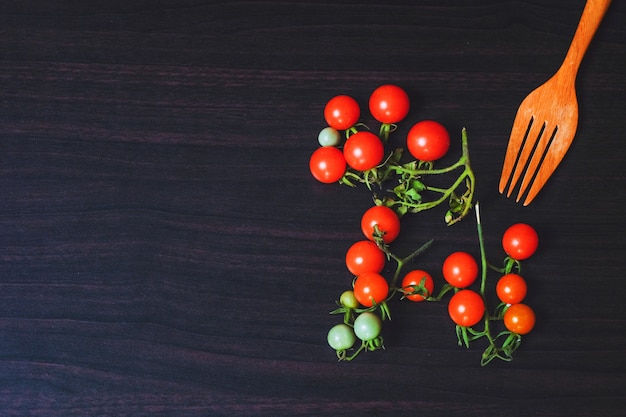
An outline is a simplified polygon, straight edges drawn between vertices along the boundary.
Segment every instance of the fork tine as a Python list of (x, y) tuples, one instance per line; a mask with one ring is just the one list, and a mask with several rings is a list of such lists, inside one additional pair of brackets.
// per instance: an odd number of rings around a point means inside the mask
[(537, 170), (544, 157), (546, 150), (556, 134), (558, 133), (558, 127), (553, 125), (547, 121), (544, 123), (544, 127), (540, 135), (541, 135), (536, 142), (536, 145), (533, 151), (532, 157), (525, 172), (516, 200), (519, 201), (526, 190), (531, 181), (534, 177)]
[(510, 196), (525, 168), (537, 141), (541, 136), (544, 129), (544, 124), (540, 123), (537, 119), (533, 117), (525, 138), (521, 149), (519, 153), (519, 157), (507, 192), (507, 197)]
[[(523, 113), (520, 108), (514, 121), (508, 144), (499, 184), (499, 192), (503, 193), (510, 179), (512, 173), (522, 145), (524, 143), (526, 134), (532, 122), (532, 113)], [(507, 195), (510, 195), (510, 190)]]
[(523, 203), (524, 207), (525, 206), (529, 205), (543, 187), (556, 168), (556, 165), (542, 164), (532, 185)]
[(576, 117), (566, 126), (561, 126), (557, 131), (552, 140), (534, 179), (529, 191), (523, 203), (524, 207), (530, 204), (554, 172), (566, 154), (571, 144), (577, 128), (578, 121)]

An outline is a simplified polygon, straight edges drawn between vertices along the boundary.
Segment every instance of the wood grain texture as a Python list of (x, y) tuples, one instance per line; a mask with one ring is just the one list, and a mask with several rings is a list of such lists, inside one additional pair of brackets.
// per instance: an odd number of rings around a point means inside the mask
[[(326, 415), (525, 416), (621, 416), (626, 398), (624, 278), (624, 118), (626, 43), (624, 1), (612, 3), (581, 67), (578, 84), (580, 119), (577, 139), (553, 177), (529, 208), (498, 195), (497, 186), (511, 124), (521, 99), (554, 72), (564, 57), (585, 1), (494, 1), (284, 2), (155, 1), (51, 2), (3, 1), (0, 5), (0, 396), (1, 416), (322, 416)], [(316, 184), (308, 172), (308, 159), (323, 123), (322, 106), (333, 95), (348, 92), (364, 104), (371, 90), (386, 81), (405, 86), (414, 102), (409, 120), (436, 118), (454, 132), (467, 127), (489, 253), (500, 254), (499, 236), (512, 221), (533, 223), (542, 235), (540, 252), (526, 267), (530, 302), (540, 319), (512, 362), (479, 367), (480, 347), (460, 349), (443, 303), (392, 306), (393, 320), (385, 328), (386, 351), (367, 354), (352, 363), (338, 363), (325, 341), (334, 301), (350, 282), (342, 256), (359, 235), (358, 218), (371, 201), (366, 190)], [(433, 237), (437, 241), (419, 264), (437, 273), (444, 256), (455, 250), (478, 251), (473, 220), (446, 229), (438, 211), (406, 219), (396, 250), (405, 252)], [(396, 132), (399, 138), (409, 129), (409, 121)]]

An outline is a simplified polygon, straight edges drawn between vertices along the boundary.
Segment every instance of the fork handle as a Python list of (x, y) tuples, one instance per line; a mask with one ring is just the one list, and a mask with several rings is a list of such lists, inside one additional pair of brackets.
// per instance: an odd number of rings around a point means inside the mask
[(568, 51), (561, 67), (561, 69), (575, 77), (583, 58), (593, 37), (612, 0), (588, 0), (585, 5), (579, 23)]

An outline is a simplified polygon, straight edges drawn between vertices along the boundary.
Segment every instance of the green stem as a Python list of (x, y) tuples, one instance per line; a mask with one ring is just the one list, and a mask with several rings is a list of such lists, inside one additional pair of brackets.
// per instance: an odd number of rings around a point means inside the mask
[[(486, 304), (485, 295), (486, 280), (488, 268), (488, 264), (487, 260), (480, 214), (480, 207), (478, 201), (474, 207), (477, 225), (477, 231), (480, 250), (481, 270), (480, 294)], [(491, 352), (497, 352), (497, 348), (495, 345), (495, 341), (490, 332), (490, 316), (486, 308), (485, 310), (484, 317), (484, 329), (482, 333), (487, 339), (490, 345), (485, 352), (492, 354)]]
[(366, 349), (367, 346), (365, 342), (362, 342), (361, 345), (352, 355), (343, 357), (344, 358), (340, 358), (340, 360), (350, 361), (357, 357), (362, 351)]
[(438, 187), (425, 186), (425, 190), (439, 193), (444, 194), (448, 193), (449, 189), (438, 188)]
[(388, 140), (390, 132), (394, 131), (397, 127), (397, 125), (393, 124), (388, 124), (384, 123), (380, 125), (379, 136), (383, 142), (384, 143), (386, 144)]
[(442, 286), (442, 287), (438, 295), (433, 297), (432, 296), (427, 298), (426, 297), (426, 301), (441, 301), (441, 300), (448, 292), (457, 290), (455, 289), (457, 288), (447, 283)]
[(504, 274), (506, 270), (506, 268), (501, 268), (494, 265), (490, 263), (487, 263), (487, 267), (490, 269), (502, 274)]
[[(499, 358), (503, 360), (512, 360), (511, 355), (512, 351), (505, 350), (504, 347), (498, 347), (496, 343), (499, 336), (493, 337), (490, 327), (490, 320), (499, 319), (499, 317), (492, 317), (485, 308), (484, 325), (484, 329), (481, 335), (487, 338), (489, 345), (483, 353), (483, 357), (481, 361), (481, 365), (485, 365), (495, 358)], [(481, 222), (479, 203), (475, 203), (475, 211), (476, 217), (481, 259), (481, 273), (480, 294), (486, 304), (485, 295), (487, 272), (489, 268), (501, 271), (500, 269), (494, 267), (487, 262), (485, 246)]]
[(484, 299), (485, 293), (486, 280), (488, 265), (486, 257), (486, 253), (483, 234), (480, 215), (479, 203), (477, 202), (475, 205), (475, 212), (477, 223), (477, 229), (479, 242), (481, 262), (481, 273), (480, 294)]
[[(466, 169), (448, 189), (442, 189), (426, 186), (426, 190), (432, 191), (439, 192), (443, 194), (439, 199), (425, 203), (411, 203), (401, 202), (404, 206), (408, 207), (417, 211), (421, 211), (433, 208), (444, 202), (449, 199), (454, 192), (461, 184), (466, 177), (473, 183), (474, 177), (472, 172)], [(471, 196), (473, 196), (473, 188), (471, 191)], [(472, 207), (468, 205), (468, 210)], [(467, 201), (471, 201), (470, 197)]]
[[(377, 243), (380, 249), (390, 258), (396, 262), (396, 268), (389, 287), (390, 289), (387, 298), (380, 304), (361, 311), (371, 311), (384, 305), (381, 309), (381, 314), (385, 314), (390, 317), (390, 313), (386, 303), (391, 300), (399, 289), (397, 286), (397, 282), (404, 267), (407, 263), (427, 250), (435, 240), (431, 239), (420, 247), (405, 257), (401, 258), (391, 252), (387, 246), (379, 240)], [(359, 312), (362, 310), (357, 310), (355, 311)]]
[(419, 248), (407, 256), (401, 259), (394, 255), (390, 254), (395, 261), (396, 259), (397, 265), (396, 270), (392, 279), (391, 286), (392, 288), (396, 288), (396, 284), (399, 278), (401, 272), (404, 266), (413, 259), (421, 254), (425, 251), (431, 246), (434, 241), (433, 238), (425, 243)]

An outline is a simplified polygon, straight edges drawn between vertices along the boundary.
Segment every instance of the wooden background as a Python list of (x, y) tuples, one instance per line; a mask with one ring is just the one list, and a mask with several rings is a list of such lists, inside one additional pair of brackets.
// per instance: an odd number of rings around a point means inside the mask
[[(546, 189), (526, 208), (496, 192), (501, 165), (515, 111), (525, 95), (548, 78), (560, 66), (582, 11), (584, 0), (517, 1), (451, 0), (356, 2), (146, 0), (53, 2), (2, 0), (0, 12), (0, 416), (403, 416), (626, 416), (624, 187), (626, 68), (626, 3), (614, 0), (582, 64), (578, 80), (580, 120), (576, 141)], [(481, 347), (459, 348), (444, 302), (424, 305), (392, 304), (393, 321), (384, 325), (385, 351), (365, 354), (351, 363), (339, 363), (326, 342), (326, 332), (338, 319), (327, 314), (351, 280), (343, 262), (346, 249), (360, 236), (359, 218), (372, 201), (366, 189), (317, 184), (308, 173), (308, 157), (316, 147), (324, 103), (335, 94), (352, 94), (365, 108), (370, 91), (384, 82), (402, 85), (412, 97), (412, 111), (395, 134), (400, 141), (414, 121), (433, 117), (446, 125), (454, 137), (451, 156), (460, 155), (460, 129), (467, 127), (488, 253), (501, 258), (500, 237), (507, 226), (519, 220), (533, 224), (541, 235), (541, 250), (525, 264), (529, 302), (538, 314), (538, 327), (525, 338), (513, 362), (479, 366)], [(443, 209), (403, 219), (403, 233), (393, 249), (405, 253), (433, 237), (436, 243), (416, 264), (432, 271), (441, 286), (440, 264), (455, 249), (479, 253), (473, 217), (449, 229), (442, 223)]]

